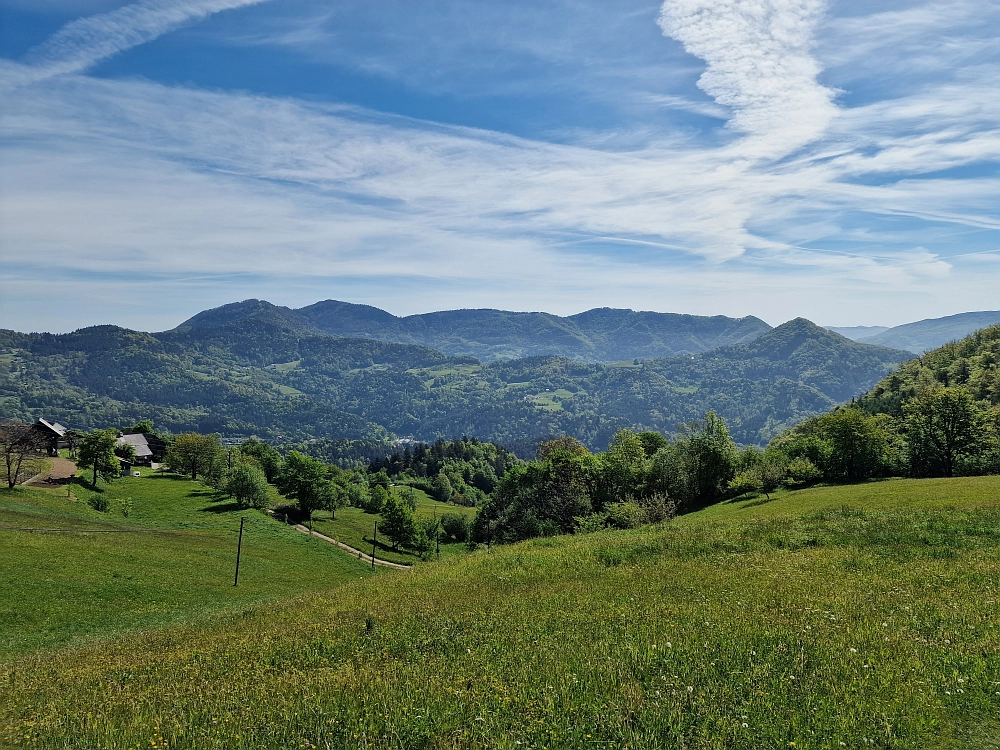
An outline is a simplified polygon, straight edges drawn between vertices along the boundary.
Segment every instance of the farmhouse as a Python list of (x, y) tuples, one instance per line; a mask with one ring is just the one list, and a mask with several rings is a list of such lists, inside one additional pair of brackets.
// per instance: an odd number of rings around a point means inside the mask
[(150, 465), (153, 461), (162, 461), (166, 447), (164, 441), (155, 435), (146, 433), (137, 433), (133, 434), (124, 434), (118, 437), (117, 445), (131, 445), (135, 451), (136, 456), (135, 465)]

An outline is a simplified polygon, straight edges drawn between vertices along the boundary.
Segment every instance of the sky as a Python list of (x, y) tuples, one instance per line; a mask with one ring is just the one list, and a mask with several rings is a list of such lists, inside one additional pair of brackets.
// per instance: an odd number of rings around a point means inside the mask
[(105, 322), (143, 330), (167, 330), (200, 310), (253, 297), (296, 308), (327, 298), (374, 305), (399, 315), (445, 309), (485, 307), (569, 314), (604, 306), (706, 315), (757, 316), (774, 325), (801, 315), (823, 325), (892, 325), (966, 311), (1000, 309), (1000, 0), (926, 2), (787, 0), (504, 0), (0, 0), (0, 329), (61, 332)]

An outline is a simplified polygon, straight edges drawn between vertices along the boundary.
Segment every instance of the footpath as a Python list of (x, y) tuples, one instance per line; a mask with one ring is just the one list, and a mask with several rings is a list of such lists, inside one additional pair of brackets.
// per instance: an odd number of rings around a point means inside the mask
[[(309, 534), (335, 546), (370, 564), (372, 563), (372, 556), (318, 532), (312, 531), (305, 526), (300, 524), (295, 524), (294, 528), (303, 533)], [(373, 563), (377, 565), (402, 570), (409, 570), (413, 567), (409, 565), (396, 563), (375, 558)]]
[(56, 489), (63, 487), (76, 473), (77, 467), (72, 461), (61, 457), (48, 459), (52, 464), (49, 471), (40, 473), (25, 481), (22, 485), (41, 488)]

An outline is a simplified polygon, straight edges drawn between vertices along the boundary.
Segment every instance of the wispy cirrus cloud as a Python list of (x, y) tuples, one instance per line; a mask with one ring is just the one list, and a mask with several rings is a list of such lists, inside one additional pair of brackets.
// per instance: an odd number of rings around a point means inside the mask
[(80, 72), (100, 61), (129, 49), (149, 42), (187, 23), (198, 21), (219, 12), (262, 3), (268, 0), (142, 0), (108, 12), (86, 17), (69, 23), (43, 43), (31, 50), (19, 64), (8, 63), (0, 71), (4, 83), (8, 86), (21, 86), (40, 81), (53, 76)]
[[(1000, 110), (993, 95), (997, 71), (989, 60), (903, 91), (884, 90), (858, 107), (843, 103), (823, 67), (856, 73), (849, 54), (833, 60), (820, 35), (836, 34), (841, 46), (877, 43), (862, 20), (831, 19), (819, 0), (666, 0), (656, 27), (654, 7), (647, 13), (652, 42), (674, 52), (670, 62), (647, 59), (629, 69), (618, 49), (601, 49), (601, 72), (585, 82), (639, 80), (617, 100), (649, 104), (655, 118), (632, 129), (580, 127), (528, 137), (283, 96), (80, 76), (88, 63), (212, 11), (248, 3), (180, 1), (188, 16), (163, 3), (142, 3), (71, 24), (24, 60), (45, 73), (7, 98), (2, 123), (4, 196), (0, 229), (7, 254), (25, 267), (42, 254), (65, 273), (108, 278), (127, 267), (151, 289), (158, 278), (204, 290), (220, 278), (212, 303), (279, 290), (289, 295), (346, 296), (409, 313), (433, 307), (491, 305), (570, 312), (600, 303), (704, 313), (761, 314), (775, 322), (801, 313), (824, 322), (902, 323), (942, 295), (966, 301), (991, 299), (992, 286), (974, 249), (998, 246), (997, 178), (987, 167), (1000, 156)], [(457, 97), (491, 61), (487, 55), (452, 82), (468, 40), (437, 68), (408, 73), (406, 62), (444, 54), (429, 36), (424, 47), (384, 59), (374, 52), (357, 63), (363, 70)], [(586, 64), (586, 43), (565, 41), (544, 45), (556, 14), (543, 2), (533, 30), (525, 20), (498, 35), (490, 56), (509, 45), (534, 66), (549, 61), (564, 81), (570, 66)], [(317, 64), (317, 49), (338, 42), (328, 28), (353, 12), (375, 13), (366, 6), (322, 8), (323, 31), (306, 23), (283, 27), (280, 44)], [(591, 24), (594, 38), (609, 34), (598, 2), (573, 19), (574, 31)], [(927, 35), (935, 14), (910, 14), (904, 27), (913, 40)], [(417, 30), (401, 28), (399, 40), (419, 41), (436, 22), (429, 16)], [(446, 34), (476, 15), (468, 8), (458, 8)], [(476, 41), (503, 21), (475, 26)], [(527, 84), (498, 81), (504, 96)], [(675, 112), (700, 114), (673, 128)], [(401, 289), (394, 307), (377, 295)], [(709, 102), (692, 89), (698, 73)]]

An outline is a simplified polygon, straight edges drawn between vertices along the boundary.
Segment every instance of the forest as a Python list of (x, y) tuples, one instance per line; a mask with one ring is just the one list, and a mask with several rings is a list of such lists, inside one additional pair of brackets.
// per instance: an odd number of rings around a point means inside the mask
[(621, 428), (676, 434), (678, 427), (713, 410), (725, 418), (737, 443), (762, 446), (785, 429), (866, 390), (912, 354), (854, 342), (799, 318), (752, 340), (698, 354), (604, 364), (553, 356), (483, 362), (467, 357), (451, 357), (426, 347), (361, 339), (337, 338), (307, 330), (276, 315), (263, 315), (210, 327), (189, 327), (152, 335), (104, 325), (63, 335), (0, 332), (0, 396), (3, 416), (31, 421), (42, 414), (79, 430), (152, 418), (167, 432), (216, 432), (231, 440), (255, 435), (274, 444), (295, 444), (348, 468), (374, 457), (399, 437), (432, 442), (466, 434), (504, 445), (528, 459), (543, 440), (571, 433), (591, 450), (603, 450)]

